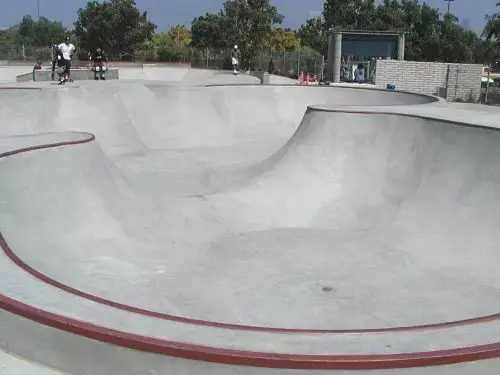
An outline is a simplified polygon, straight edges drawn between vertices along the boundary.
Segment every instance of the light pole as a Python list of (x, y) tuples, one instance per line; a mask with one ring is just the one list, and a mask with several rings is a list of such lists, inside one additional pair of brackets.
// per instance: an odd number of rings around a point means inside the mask
[(240, 32), (239, 33), (240, 18), (240, 14), (239, 10), (240, 4), (246, 6), (247, 4), (247, 0), (234, 0), (236, 7), (236, 18), (235, 23), (236, 29), (235, 36), (235, 40), (238, 40)]
[(450, 3), (455, 0), (445, 0), (443, 1), (447, 2), (447, 13), (450, 13)]
[(40, 0), (37, 0), (37, 21), (40, 21)]

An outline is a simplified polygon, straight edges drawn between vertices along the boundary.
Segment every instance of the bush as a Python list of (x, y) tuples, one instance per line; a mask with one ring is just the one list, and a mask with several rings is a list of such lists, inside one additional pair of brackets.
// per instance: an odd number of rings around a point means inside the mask
[(159, 61), (182, 61), (187, 54), (185, 48), (180, 45), (173, 43), (172, 44), (168, 43), (161, 47), (158, 51), (158, 57)]

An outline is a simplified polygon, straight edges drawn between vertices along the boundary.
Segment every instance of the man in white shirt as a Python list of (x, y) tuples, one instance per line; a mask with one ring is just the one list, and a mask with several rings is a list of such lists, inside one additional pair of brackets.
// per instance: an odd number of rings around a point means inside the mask
[(59, 44), (57, 47), (60, 53), (58, 57), (59, 63), (59, 67), (64, 68), (64, 73), (61, 77), (60, 84), (62, 84), (68, 80), (70, 76), (71, 60), (72, 55), (76, 49), (74, 45), (70, 43), (69, 37), (67, 36), (64, 43)]

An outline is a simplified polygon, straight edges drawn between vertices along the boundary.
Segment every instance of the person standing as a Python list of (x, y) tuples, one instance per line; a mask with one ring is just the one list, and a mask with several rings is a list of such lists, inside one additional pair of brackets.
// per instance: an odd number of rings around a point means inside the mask
[(354, 74), (355, 82), (360, 83), (364, 83), (365, 79), (365, 70), (363, 65), (362, 64), (358, 64), (357, 68), (354, 72)]
[(237, 45), (234, 45), (233, 49), (231, 51), (231, 60), (234, 74), (238, 74), (238, 70), (241, 56), (240, 50), (239, 50)]
[(72, 43), (71, 45), (69, 36), (65, 36), (65, 41), (57, 46), (62, 56), (59, 60), (59, 65), (64, 71), (60, 80), (60, 84), (64, 83), (70, 78), (71, 60), (73, 54), (76, 50), (75, 46)]

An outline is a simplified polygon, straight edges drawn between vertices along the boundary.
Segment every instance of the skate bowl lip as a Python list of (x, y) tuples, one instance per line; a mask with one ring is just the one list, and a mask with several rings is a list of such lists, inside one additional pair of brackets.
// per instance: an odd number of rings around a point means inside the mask
[[(445, 99), (434, 95), (401, 90), (394, 90), (374, 87), (362, 86), (358, 86), (350, 84), (333, 84), (328, 86), (312, 85), (284, 84), (272, 84), (272, 83), (263, 85), (258, 83), (230, 83), (224, 84), (213, 83), (201, 85), (198, 87), (236, 87), (240, 86), (245, 87), (253, 86), (264, 87), (280, 87), (287, 88), (294, 87), (297, 89), (308, 89), (337, 90), (335, 89), (346, 90), (375, 91), (388, 93), (388, 95), (394, 95), (401, 94), (410, 97), (418, 97), (423, 99), (427, 99), (427, 102), (422, 102), (402, 104), (391, 104), (371, 105), (370, 107), (376, 107), (385, 106), (390, 107), (413, 106), (417, 106), (435, 103), (438, 102), (445, 102)], [(351, 106), (362, 107), (369, 107), (361, 103), (360, 105), (353, 104), (349, 105), (343, 104), (338, 106), (339, 109)], [(317, 109), (323, 108), (328, 109), (328, 105), (317, 104), (319, 105), (312, 104), (308, 105)]]
[[(361, 370), (388, 369), (433, 366), (496, 358), (500, 357), (500, 342), (478, 345), (419, 352), (399, 352), (388, 354), (344, 354), (340, 355), (318, 354), (292, 354), (241, 350), (199, 345), (163, 339), (117, 330), (52, 313), (16, 300), (0, 293), (0, 308), (13, 314), (59, 330), (100, 341), (140, 351), (214, 363), (258, 367), (296, 369), (319, 370)], [(395, 327), (379, 329), (353, 330), (301, 330), (246, 326), (220, 323), (172, 316), (139, 309), (94, 296), (65, 285), (39, 272), (22, 261), (8, 245), (3, 235), (0, 232), (0, 245), (7, 256), (14, 264), (32, 276), (46, 284), (73, 295), (115, 308), (141, 315), (146, 315), (182, 323), (189, 323), (195, 326), (210, 326), (229, 330), (252, 331), (260, 331), (278, 334), (308, 333), (313, 334), (358, 334), (434, 330), (492, 322), (500, 320), (500, 313), (466, 320), (409, 327)], [(27, 152), (64, 146), (71, 146), (95, 141), (95, 136), (87, 132), (65, 132), (82, 135), (80, 139), (41, 144), (15, 149), (1, 153), (0, 158), (4, 158)], [(405, 114), (410, 117), (429, 119), (429, 117)]]
[[(445, 99), (433, 95), (400, 90), (393, 90), (366, 86), (358, 87), (354, 85), (335, 84), (328, 86), (285, 84), (269, 84), (263, 85), (259, 83), (227, 83), (191, 84), (182, 85), (182, 81), (176, 82), (168, 82), (161, 80), (149, 80), (134, 79), (130, 80), (118, 80), (119, 83), (146, 83), (163, 87), (174, 87), (180, 89), (212, 88), (237, 87), (259, 87), (263, 89), (268, 88), (296, 88), (297, 90), (304, 89), (356, 90), (367, 91), (375, 91), (387, 93), (390, 95), (401, 95), (424, 99), (427, 101), (413, 103), (393, 104), (376, 104), (368, 106), (364, 104), (343, 104), (338, 106), (332, 105), (318, 104), (310, 103), (307, 107), (312, 109), (326, 111), (338, 111), (345, 107), (367, 108), (376, 107), (377, 109), (381, 107), (387, 107), (389, 110), (391, 107), (422, 106), (440, 102), (445, 102)], [(48, 86), (38, 87), (3, 85), (0, 82), (0, 91), (5, 90), (35, 90), (42, 91), (48, 89)], [(71, 87), (79, 87), (76, 82)]]
[(444, 123), (455, 126), (493, 130), (494, 131), (500, 131), (500, 126), (495, 125), (487, 120), (481, 124), (476, 117), (475, 122), (469, 121), (464, 121), (462, 115), (464, 110), (471, 113), (471, 110), (455, 108), (450, 112), (450, 108), (434, 106), (437, 102), (421, 105), (398, 105), (394, 106), (380, 105), (381, 106), (373, 105), (369, 106), (343, 105), (342, 106), (323, 104), (316, 104), (308, 105), (306, 109), (306, 113), (312, 111), (316, 112), (335, 113), (359, 115), (376, 115), (413, 118)]
[(19, 90), (20, 91), (41, 91), (44, 89), (41, 87), (32, 87), (14, 86), (4, 86), (0, 84), (0, 91), (15, 91)]

